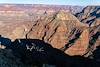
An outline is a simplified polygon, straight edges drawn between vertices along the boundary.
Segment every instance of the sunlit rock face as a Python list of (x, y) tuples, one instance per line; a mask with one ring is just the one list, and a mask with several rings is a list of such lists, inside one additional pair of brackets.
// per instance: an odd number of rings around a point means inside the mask
[(21, 22), (13, 21), (9, 21), (7, 22), (3, 22), (1, 23), (5, 25), (0, 25), (0, 34), (4, 37), (11, 38), (9, 39), (14, 40), (18, 38), (25, 38), (25, 35), (31, 27), (31, 24), (33, 23), (29, 22)]
[(65, 51), (67, 53), (71, 55), (82, 55), (86, 52), (89, 42), (89, 29), (87, 29), (83, 30), (83, 31), (79, 38), (74, 44), (72, 47)]

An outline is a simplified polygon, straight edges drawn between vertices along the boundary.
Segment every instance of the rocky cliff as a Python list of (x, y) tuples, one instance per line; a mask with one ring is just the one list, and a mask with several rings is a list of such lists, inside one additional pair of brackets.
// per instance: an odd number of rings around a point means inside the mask
[(89, 6), (85, 7), (82, 11), (82, 12), (76, 14), (76, 16), (82, 23), (86, 23), (90, 25), (91, 26), (95, 26), (100, 24), (100, 6)]
[[(34, 23), (32, 28), (31, 28), (30, 32), (27, 33), (27, 38), (38, 39), (43, 40), (48, 43), (52, 45), (55, 49), (56, 48), (66, 51), (64, 52), (70, 55), (84, 55), (87, 51), (88, 47), (90, 46), (92, 41), (91, 38), (95, 39), (95, 36), (97, 36), (97, 40), (95, 40), (99, 42), (100, 28), (100, 26), (98, 25), (93, 26), (95, 27), (89, 27), (89, 25), (84, 23), (81, 23), (75, 16), (70, 13), (62, 11), (59, 11), (59, 12), (54, 15), (55, 14), (46, 17), (46, 18), (38, 20), (38, 21)], [(93, 45), (96, 43), (91, 44)], [(99, 46), (99, 43), (98, 44)]]

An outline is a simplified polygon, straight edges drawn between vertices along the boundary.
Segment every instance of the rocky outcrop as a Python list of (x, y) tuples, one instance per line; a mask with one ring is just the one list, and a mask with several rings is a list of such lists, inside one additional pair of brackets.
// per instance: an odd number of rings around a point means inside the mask
[(79, 37), (76, 41), (74, 44), (73, 42), (73, 46), (68, 48), (68, 50), (64, 51), (67, 53), (71, 55), (83, 55), (87, 50), (87, 49), (89, 42), (89, 29), (87, 29), (83, 30), (83, 31)]
[(82, 23), (86, 23), (90, 25), (91, 26), (95, 26), (100, 24), (100, 6), (89, 6), (85, 7), (82, 11), (82, 12), (76, 14), (76, 16)]
[[(94, 49), (95, 51), (97, 47), (100, 46), (100, 25), (96, 25), (98, 26), (91, 27), (89, 30), (89, 38), (88, 36), (89, 40), (89, 43), (85, 56), (89, 55), (94, 55), (92, 54), (94, 51)], [(87, 54), (88, 55), (86, 55), (86, 54)]]
[[(89, 37), (88, 35), (89, 41), (89, 46), (88, 44), (89, 48), (88, 47), (87, 51), (88, 54), (92, 54), (93, 51), (96, 50), (97, 45), (98, 46), (100, 46), (100, 6), (89, 6), (85, 7), (82, 11), (82, 12), (76, 14), (76, 17), (83, 23), (85, 23), (89, 25), (90, 26), (89, 29)], [(91, 47), (90, 48), (90, 46), (91, 46)]]
[[(65, 47), (66, 47), (65, 49), (65, 51), (67, 54), (74, 55), (81, 55), (85, 53), (88, 46), (89, 40), (88, 35), (89, 37), (89, 28), (87, 27), (90, 27), (86, 24), (80, 22), (75, 16), (70, 13), (64, 11), (60, 11), (54, 15), (47, 16), (47, 17), (41, 20), (41, 19), (36, 22), (35, 23), (31, 29), (29, 33), (28, 31), (27, 38), (34, 39), (38, 39), (43, 40), (48, 43), (52, 45), (55, 48), (61, 49)], [(66, 45), (67, 46), (69, 47), (67, 48)], [(70, 47), (71, 46), (73, 47)]]
[[(46, 42), (50, 44), (55, 48), (62, 49), (60, 50), (66, 51), (64, 52), (70, 55), (82, 55), (86, 56), (90, 55), (89, 51), (91, 52), (92, 47), (95, 45), (96, 48), (97, 43), (99, 46), (99, 41), (100, 41), (99, 39), (100, 33), (99, 29), (100, 31), (100, 25), (97, 24), (97, 25), (91, 27), (90, 28), (88, 24), (82, 23), (73, 15), (71, 13), (63, 11), (60, 11), (55, 14), (51, 15), (50, 15), (46, 17), (43, 19), (41, 19), (37, 21), (33, 24), (33, 26), (29, 32), (27, 34), (27, 38), (36, 39), (44, 40)], [(94, 37), (97, 36), (96, 39), (95, 44), (94, 42), (91, 47), (91, 44), (92, 40), (96, 38)], [(91, 37), (93, 38), (91, 41)], [(95, 49), (94, 47), (92, 51)]]

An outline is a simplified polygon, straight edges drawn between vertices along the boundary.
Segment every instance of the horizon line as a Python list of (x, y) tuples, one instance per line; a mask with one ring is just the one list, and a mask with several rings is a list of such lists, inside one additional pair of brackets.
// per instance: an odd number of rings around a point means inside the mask
[(66, 4), (41, 4), (43, 3), (37, 4), (25, 3), (0, 3), (0, 5), (18, 5), (16, 4), (21, 5), (52, 5), (57, 6), (55, 5), (60, 6), (100, 6), (100, 5), (78, 5)]

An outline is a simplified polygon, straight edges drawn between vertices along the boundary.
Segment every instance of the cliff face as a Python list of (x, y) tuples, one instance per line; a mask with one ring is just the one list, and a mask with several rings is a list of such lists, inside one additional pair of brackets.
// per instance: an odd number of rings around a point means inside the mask
[(90, 26), (89, 29), (89, 38), (88, 36), (89, 40), (89, 46), (87, 50), (87, 53), (85, 54), (89, 53), (87, 54), (92, 54), (93, 51), (96, 50), (97, 46), (100, 46), (100, 6), (89, 6), (85, 7), (82, 11), (83, 12), (78, 13), (75, 15), (81, 22), (89, 25)]
[[(90, 25), (85, 23), (89, 23), (87, 22), (89, 21), (81, 23), (75, 16), (67, 12), (61, 11), (57, 13), (49, 16), (47, 16), (43, 19), (41, 19), (34, 23), (33, 27), (31, 28), (30, 32), (27, 33), (27, 38), (38, 39), (43, 40), (48, 43), (52, 45), (55, 48), (62, 49), (60, 50), (66, 51), (64, 52), (70, 55), (85, 55), (85, 53), (87, 57), (88, 52), (89, 54), (90, 55), (89, 51), (90, 52), (93, 52), (91, 51), (95, 50), (96, 46), (100, 44), (99, 42), (100, 40), (99, 41), (100, 37), (99, 39), (100, 33), (100, 27), (99, 22), (97, 22), (90, 20), (93, 22), (90, 28), (89, 26)], [(98, 15), (98, 12), (94, 12), (100, 9), (97, 9), (100, 7), (93, 7), (95, 8), (91, 7), (93, 8), (89, 7), (84, 8), (87, 10), (83, 10), (85, 14), (81, 14), (83, 15), (82, 16), (87, 15), (86, 13), (90, 12), (89, 13), (88, 16), (85, 16), (87, 19), (92, 16), (91, 14), (95, 13), (93, 12), (97, 13), (96, 16)], [(97, 20), (99, 18), (97, 17), (93, 20)], [(92, 9), (90, 10), (89, 8), (90, 8)], [(92, 48), (93, 46), (95, 48)], [(79, 17), (81, 18), (83, 17)], [(95, 42), (94, 40), (95, 38)], [(90, 49), (94, 49), (92, 50)]]
[(91, 26), (95, 26), (100, 24), (100, 6), (89, 6), (85, 7), (82, 11), (82, 12), (76, 14), (76, 16), (82, 23), (86, 23), (90, 25)]
[[(36, 39), (44, 40), (46, 42), (50, 44), (55, 48), (61, 49), (65, 51), (67, 53), (71, 55), (80, 55), (84, 54), (88, 45), (86, 45), (90, 42), (89, 41), (88, 35), (89, 37), (88, 25), (82, 23), (73, 15), (69, 13), (62, 11), (59, 12), (54, 15), (47, 16), (46, 18), (38, 20), (38, 21), (34, 23), (33, 27), (31, 29), (27, 34), (27, 38)], [(85, 39), (85, 35), (87, 36)], [(67, 46), (69, 47), (66, 47)], [(73, 47), (70, 47), (71, 46)]]

